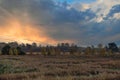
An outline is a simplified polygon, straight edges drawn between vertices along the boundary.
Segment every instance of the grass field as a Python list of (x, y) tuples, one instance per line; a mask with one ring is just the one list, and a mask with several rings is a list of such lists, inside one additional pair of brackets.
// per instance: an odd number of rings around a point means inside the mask
[(108, 57), (88, 56), (48, 56), (34, 55), (16, 56), (6, 56), (0, 55), (0, 80), (120, 80), (120, 55)]

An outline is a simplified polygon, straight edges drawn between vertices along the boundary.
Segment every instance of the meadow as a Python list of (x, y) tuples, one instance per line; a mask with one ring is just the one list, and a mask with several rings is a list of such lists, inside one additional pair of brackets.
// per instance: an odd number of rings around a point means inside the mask
[(11, 55), (0, 55), (0, 80), (120, 80), (120, 55), (118, 54), (119, 55), (108, 56), (110, 57), (91, 56), (79, 55), (81, 56), (66, 55), (52, 56), (34, 55), (26, 55), (22, 56), (16, 55), (15, 56)]

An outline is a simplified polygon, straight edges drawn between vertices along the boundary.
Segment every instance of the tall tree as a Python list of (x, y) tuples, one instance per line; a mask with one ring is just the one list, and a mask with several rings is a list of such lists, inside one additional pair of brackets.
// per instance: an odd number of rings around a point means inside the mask
[(5, 55), (9, 55), (9, 51), (11, 47), (9, 45), (5, 45), (2, 49), (2, 54)]
[(109, 45), (109, 49), (114, 53), (114, 52), (118, 52), (119, 50), (116, 44), (114, 42), (112, 43), (107, 44)]

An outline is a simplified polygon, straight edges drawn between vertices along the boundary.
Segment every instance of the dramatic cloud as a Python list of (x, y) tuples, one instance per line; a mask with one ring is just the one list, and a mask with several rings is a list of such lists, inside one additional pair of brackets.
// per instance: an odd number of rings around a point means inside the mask
[(113, 16), (114, 19), (120, 19), (120, 13), (115, 13)]
[(72, 43), (72, 42), (83, 45), (88, 45), (102, 43), (106, 43), (114, 41), (119, 41), (120, 39), (119, 35), (120, 35), (119, 27), (120, 23), (120, 0), (104, 0), (88, 1), (77, 0), (79, 1), (65, 0), (67, 1), (61, 0), (63, 1), (49, 0), (0, 0), (0, 41), (12, 41), (27, 42), (31, 43), (32, 42), (37, 42), (43, 44), (55, 44), (59, 42), (68, 42)]
[[(79, 2), (78, 4), (78, 2), (73, 4), (72, 8), (73, 6), (76, 10), (83, 11), (89, 9), (95, 13), (96, 15), (96, 16), (93, 20), (97, 22), (99, 22), (103, 21), (105, 17), (106, 17), (113, 6), (120, 4), (120, 0), (96, 0), (95, 2), (91, 3), (83, 3)], [(119, 8), (118, 7), (118, 9), (119, 9)]]

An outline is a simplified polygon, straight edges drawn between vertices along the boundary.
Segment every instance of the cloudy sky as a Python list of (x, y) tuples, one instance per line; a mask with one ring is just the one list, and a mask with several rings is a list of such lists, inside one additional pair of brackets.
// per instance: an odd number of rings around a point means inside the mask
[(75, 43), (81, 45), (95, 45), (101, 43), (105, 44), (111, 42), (113, 42), (120, 43), (120, 0), (0, 0), (0, 42), (19, 41), (17, 42), (24, 43), (28, 43), (35, 42), (43, 44), (54, 44), (58, 43), (63, 42)]

